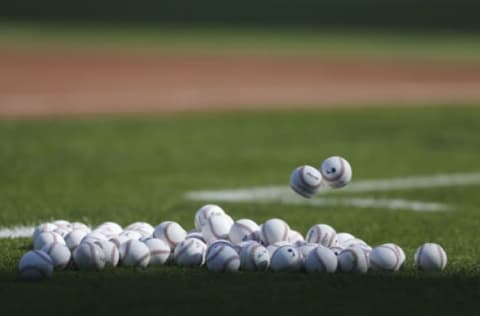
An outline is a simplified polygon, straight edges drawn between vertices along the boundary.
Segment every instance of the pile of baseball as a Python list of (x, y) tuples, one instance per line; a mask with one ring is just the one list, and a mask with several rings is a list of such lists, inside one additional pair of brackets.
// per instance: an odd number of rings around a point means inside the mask
[[(33, 232), (33, 250), (26, 253), (21, 259), (19, 265), (20, 276), (27, 280), (38, 280), (50, 278), (54, 270), (73, 268), (81, 270), (101, 270), (118, 266), (144, 268), (151, 266), (174, 265), (185, 267), (205, 267), (210, 271), (218, 272), (253, 271), (299, 271), (331, 273), (338, 271), (364, 273), (370, 270), (395, 272), (403, 268), (406, 260), (405, 252), (397, 244), (387, 243), (372, 248), (364, 241), (347, 232), (338, 232), (328, 224), (315, 224), (308, 231), (305, 237), (299, 232), (292, 229), (284, 220), (276, 218), (270, 219), (259, 225), (249, 218), (235, 221), (219, 205), (209, 204), (200, 208), (195, 214), (194, 229), (188, 232), (178, 223), (166, 220), (155, 227), (145, 222), (135, 222), (123, 228), (118, 223), (106, 222), (92, 229), (83, 223), (61, 220), (40, 224)], [(292, 173), (290, 187), (301, 196), (309, 198), (317, 193), (321, 185), (327, 185), (332, 188), (341, 188), (351, 181), (352, 172), (349, 162), (338, 156), (326, 159), (318, 169), (310, 166), (299, 167)], [(414, 259), (415, 266), (421, 271), (442, 271), (447, 263), (447, 256), (442, 247), (434, 243), (425, 243), (417, 249)]]
[[(281, 219), (270, 219), (260, 225), (249, 219), (240, 219), (235, 221), (217, 205), (205, 205), (195, 213), (195, 230), (188, 232), (178, 223), (171, 221), (165, 221), (154, 227), (144, 222), (136, 222), (124, 228), (113, 222), (106, 222), (93, 229), (80, 222), (72, 223), (62, 220), (42, 224), (36, 227), (33, 236), (33, 250), (26, 253), (21, 259), (19, 265), (20, 274), (23, 279), (34, 280), (50, 278), (54, 269), (61, 270), (72, 267), (80, 270), (102, 270), (106, 267), (115, 267), (119, 266), (144, 268), (172, 264), (184, 267), (205, 267), (210, 271), (218, 272), (253, 271), (265, 271), (270, 269), (274, 271), (340, 272), (397, 271), (404, 266), (406, 258), (402, 248), (392, 243), (382, 244), (372, 249), (367, 243), (348, 233), (337, 233), (334, 228), (326, 224), (316, 224), (310, 228), (305, 238)], [(419, 247), (415, 255), (415, 266), (421, 270), (444, 270), (447, 260), (446, 253), (438, 244), (427, 243)]]

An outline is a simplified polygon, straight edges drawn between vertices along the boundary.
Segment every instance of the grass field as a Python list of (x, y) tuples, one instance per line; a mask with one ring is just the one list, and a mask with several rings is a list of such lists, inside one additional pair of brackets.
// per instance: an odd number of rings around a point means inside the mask
[(449, 32), (381, 31), (374, 29), (360, 29), (356, 31), (339, 29), (267, 28), (202, 27), (185, 25), (125, 25), (93, 24), (89, 25), (72, 23), (60, 24), (24, 24), (2, 22), (0, 26), (0, 44), (4, 49), (14, 47), (33, 49), (49, 49), (53, 47), (67, 49), (77, 52), (92, 50), (101, 50), (121, 52), (141, 51), (196, 54), (240, 54), (292, 56), (319, 56), (339, 58), (348, 58), (399, 59), (476, 62), (480, 61), (480, 36), (477, 32), (467, 33)]
[[(193, 228), (193, 214), (202, 203), (185, 199), (185, 193), (192, 190), (218, 189), (270, 185), (287, 185), (291, 170), (299, 164), (319, 164), (327, 155), (338, 154), (347, 157), (353, 166), (355, 180), (479, 171), (480, 145), (480, 108), (450, 105), (442, 108), (366, 109), (343, 110), (217, 113), (153, 117), (76, 119), (41, 121), (0, 121), (0, 222), (2, 227), (36, 223), (59, 218), (84, 221), (94, 225), (110, 219), (124, 225), (134, 221), (147, 221), (154, 225), (165, 220), (176, 220), (188, 229)], [(235, 219), (247, 217), (260, 222), (272, 217), (281, 217), (303, 234), (314, 223), (329, 223), (339, 231), (349, 231), (373, 245), (393, 241), (405, 248), (408, 259), (406, 271), (394, 274), (387, 273), (316, 275), (281, 273), (257, 273), (217, 274), (206, 271), (165, 267), (140, 271), (123, 268), (99, 273), (68, 271), (55, 273), (52, 280), (37, 284), (23, 283), (17, 277), (16, 264), (31, 242), (27, 239), (0, 239), (0, 294), (3, 315), (44, 313), (57, 308), (70, 314), (131, 314), (137, 311), (152, 313), (202, 314), (207, 313), (241, 315), (250, 312), (267, 314), (358, 313), (476, 315), (480, 309), (479, 261), (480, 250), (477, 244), (477, 227), (480, 220), (478, 186), (417, 189), (367, 193), (372, 198), (399, 198), (446, 203), (451, 209), (440, 212), (420, 212), (333, 206), (289, 205), (274, 201), (267, 203), (221, 203)], [(444, 273), (419, 273), (412, 268), (413, 252), (424, 241), (435, 241), (445, 246), (450, 261)], [(361, 192), (351, 196), (363, 197)]]

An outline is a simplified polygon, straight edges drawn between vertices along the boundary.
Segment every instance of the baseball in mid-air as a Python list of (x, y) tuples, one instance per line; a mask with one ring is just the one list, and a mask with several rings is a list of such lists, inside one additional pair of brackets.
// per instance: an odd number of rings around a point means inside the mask
[(319, 190), (322, 183), (322, 176), (319, 170), (311, 166), (305, 165), (296, 168), (291, 175), (290, 182), (290, 186), (293, 191), (306, 198), (310, 198), (314, 196)]
[(351, 166), (347, 160), (342, 157), (336, 156), (332, 156), (323, 161), (320, 167), (320, 172), (324, 181), (332, 188), (340, 188), (345, 186), (352, 181), (352, 170)]

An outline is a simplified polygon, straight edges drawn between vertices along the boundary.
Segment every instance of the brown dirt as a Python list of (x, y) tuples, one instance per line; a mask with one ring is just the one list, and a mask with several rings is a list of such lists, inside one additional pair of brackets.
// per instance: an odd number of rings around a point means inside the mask
[(397, 104), (421, 104), (480, 101), (480, 64), (449, 64), (402, 61), (330, 60), (318, 58), (281, 58), (225, 56), (183, 56), (144, 54), (120, 55), (109, 55), (98, 53), (73, 54), (65, 52), (16, 52), (0, 51), (0, 117), (48, 117), (56, 115), (110, 113), (183, 111), (234, 108), (319, 107), (393, 102)]

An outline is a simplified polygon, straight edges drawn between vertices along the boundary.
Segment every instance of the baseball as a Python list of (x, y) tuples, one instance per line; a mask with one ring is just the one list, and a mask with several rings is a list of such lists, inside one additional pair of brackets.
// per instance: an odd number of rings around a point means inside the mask
[(268, 246), (276, 242), (283, 241), (288, 241), (288, 237), (290, 229), (287, 223), (281, 219), (273, 218), (275, 219), (270, 219), (265, 222), (261, 227), (261, 239), (264, 245)]
[(447, 257), (446, 253), (442, 247), (438, 244), (434, 243), (425, 243), (419, 247), (416, 251), (414, 258), (414, 263), (416, 268), (421, 271), (440, 271), (444, 270), (447, 264)]
[(33, 245), (35, 250), (39, 250), (43, 248), (44, 246), (52, 243), (56, 243), (65, 244), (64, 240), (59, 234), (52, 231), (47, 231), (40, 233), (34, 241)]
[(129, 267), (135, 267), (146, 268), (150, 260), (150, 252), (149, 248), (145, 244), (138, 240), (132, 239), (126, 242), (122, 243), (120, 247), (120, 255), (123, 265)]
[(376, 247), (371, 250), (369, 258), (369, 263), (372, 270), (377, 271), (388, 271), (393, 272), (399, 270), (402, 264), (400, 253), (396, 247), (389, 245), (383, 244)]
[(334, 246), (337, 243), (336, 238), (336, 233), (335, 229), (330, 226), (326, 224), (318, 224), (311, 227), (307, 233), (306, 241), (310, 243), (316, 243), (328, 247)]
[(178, 243), (182, 242), (185, 238), (187, 234), (183, 227), (177, 223), (172, 221), (166, 221), (159, 224), (155, 229), (153, 233), (153, 237), (158, 238), (166, 242), (169, 247), (173, 250)]
[(72, 227), (71, 225), (72, 230), (81, 230), (85, 232), (86, 233), (90, 233), (91, 231), (90, 227), (83, 223), (79, 222), (72, 222)]
[(138, 240), (142, 238), (143, 237), (142, 233), (138, 232), (139, 231), (128, 230), (124, 230), (117, 236), (121, 237), (125, 237), (129, 240)]
[(221, 215), (214, 215), (209, 217), (205, 223), (202, 228), (202, 234), (205, 239), (208, 243), (221, 239), (227, 240), (229, 237), (229, 233), (231, 228), (233, 224), (233, 221), (231, 217), (225, 214)]
[(59, 226), (58, 228), (53, 231), (58, 234), (63, 238), (64, 238), (73, 230), (69, 227)]
[(144, 240), (143, 241), (150, 251), (150, 260), (149, 265), (162, 265), (167, 262), (171, 255), (171, 249), (163, 240), (156, 238), (151, 237)]
[(148, 223), (144, 222), (136, 222), (127, 226), (124, 230), (127, 231), (135, 231), (141, 234), (141, 237), (148, 237), (152, 236), (154, 231), (154, 227)]
[(118, 235), (120, 236), (113, 237), (108, 240), (113, 243), (117, 248), (118, 249), (120, 249), (121, 244), (125, 243), (126, 241), (131, 240), (126, 236), (122, 236)]
[(41, 233), (46, 232), (51, 232), (58, 228), (55, 224), (51, 223), (43, 223), (35, 227), (32, 237), (32, 238), (33, 243)]
[(49, 255), (44, 252), (40, 250), (34, 250), (28, 252), (22, 256), (18, 266), (21, 278), (25, 280), (40, 280), (50, 278), (52, 275), (54, 267), (52, 260)]
[(259, 226), (253, 221), (249, 219), (241, 219), (234, 222), (230, 229), (229, 234), (229, 238), (232, 243), (237, 244), (243, 241), (252, 240), (259, 240)]
[(240, 266), (243, 270), (248, 271), (263, 271), (267, 270), (270, 265), (270, 255), (268, 251), (265, 247), (258, 243), (253, 242), (248, 244), (248, 246), (241, 248), (240, 253)]
[(62, 270), (66, 268), (70, 261), (71, 257), (71, 253), (68, 247), (65, 245), (58, 243), (53, 243), (45, 245), (42, 249), (42, 251), (43, 251), (49, 255), (53, 264), (54, 268), (55, 269)]
[(313, 243), (306, 243), (300, 246), (296, 246), (297, 249), (302, 256), (302, 260), (305, 261), (311, 251), (318, 247), (320, 245)]
[(305, 242), (304, 238), (302, 234), (295, 230), (290, 229), (287, 239), (290, 243), (297, 245), (300, 245), (304, 243)]
[(190, 267), (201, 266), (205, 263), (205, 259), (207, 247), (206, 244), (195, 238), (191, 238), (183, 241), (179, 243), (175, 249), (174, 254), (175, 261), (177, 265)]
[(310, 198), (314, 196), (319, 190), (322, 183), (322, 176), (318, 169), (311, 166), (305, 165), (306, 166), (297, 167), (292, 173), (290, 179), (290, 186), (293, 191), (305, 198)]
[(344, 247), (337, 245), (329, 248), (337, 257), (340, 254), (343, 249), (345, 249)]
[(195, 229), (199, 232), (201, 232), (203, 226), (207, 221), (210, 216), (217, 215), (223, 215), (226, 213), (225, 212), (220, 206), (212, 204), (207, 204), (198, 209), (195, 215), (194, 221)]
[(355, 239), (355, 238), (352, 234), (344, 232), (336, 233), (337, 245), (343, 246), (349, 242)]
[(267, 246), (266, 248), (271, 256), (272, 256), (275, 251), (279, 248), (285, 246), (294, 246), (294, 245), (287, 241), (278, 241), (280, 242), (276, 242)]
[(369, 261), (368, 254), (359, 246), (352, 246), (341, 251), (339, 255), (337, 256), (339, 269), (343, 272), (351, 272), (366, 273), (369, 268)]
[(345, 186), (351, 182), (352, 176), (352, 170), (350, 165), (348, 161), (341, 157), (337, 156), (333, 156), (328, 158), (321, 163), (320, 170), (321, 174), (324, 180), (330, 187), (335, 188), (340, 188)]
[(240, 266), (240, 258), (238, 254), (233, 247), (223, 244), (225, 245), (219, 245), (216, 247), (214, 247), (207, 253), (206, 262), (207, 269), (214, 272), (235, 272), (239, 270)]
[(78, 246), (87, 234), (88, 233), (83, 230), (79, 229), (74, 229), (76, 230), (72, 230), (65, 238), (65, 241), (66, 245), (72, 253)]
[(326, 247), (322, 246), (319, 246), (309, 252), (308, 256), (305, 261), (305, 268), (307, 272), (325, 272), (332, 273), (336, 271), (338, 263), (337, 256), (333, 252), (333, 251)]
[[(402, 248), (397, 245), (393, 243), (385, 243), (384, 246), (391, 247), (397, 254), (399, 258), (400, 263), (399, 266), (399, 270), (403, 268), (406, 262), (406, 257), (405, 253)], [(370, 252), (372, 249), (368, 246), (366, 246), (370, 248)]]
[(92, 242), (82, 242), (76, 249), (73, 254), (74, 264), (81, 270), (102, 270), (105, 266), (105, 256), (103, 250), (98, 246)]
[(293, 246), (282, 246), (274, 251), (273, 255), (271, 257), (271, 266), (272, 270), (277, 272), (282, 271), (299, 271), (303, 265), (303, 261), (302, 256), (298, 250)]
[(95, 228), (94, 232), (98, 232), (107, 237), (105, 239), (109, 239), (120, 234), (123, 230), (121, 226), (118, 224), (114, 222), (105, 222)]
[(92, 242), (96, 245), (100, 248), (101, 248), (104, 253), (105, 261), (105, 266), (114, 267), (118, 266), (119, 258), (119, 251), (115, 244), (113, 242), (105, 240), (100, 240)]
[(82, 244), (84, 242), (93, 242), (101, 240), (108, 240), (108, 238), (104, 235), (101, 233), (97, 231), (93, 231), (84, 236), (86, 237), (84, 237), (82, 240)]
[(194, 238), (199, 240), (206, 244), (206, 241), (203, 236), (200, 232), (190, 232), (186, 235), (185, 239), (187, 239)]

